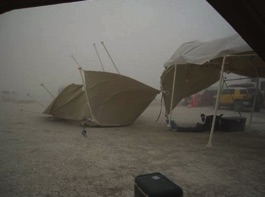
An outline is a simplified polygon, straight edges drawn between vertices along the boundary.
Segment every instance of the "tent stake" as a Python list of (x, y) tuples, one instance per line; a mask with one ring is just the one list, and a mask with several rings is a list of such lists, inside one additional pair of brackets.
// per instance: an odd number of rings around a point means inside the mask
[(170, 110), (169, 119), (168, 126), (170, 126), (170, 123), (172, 119), (172, 113), (173, 109), (172, 111), (173, 105), (173, 100), (174, 96), (175, 86), (176, 74), (177, 66), (175, 63), (174, 69), (173, 84), (172, 83), (171, 97)]
[(93, 45), (94, 47), (99, 60), (103, 71), (105, 71), (100, 57), (98, 51), (96, 47), (96, 44), (94, 42)]
[(43, 83), (41, 83), (41, 85), (48, 93), (52, 98), (55, 98), (55, 96), (47, 89)]
[(216, 100), (214, 114), (211, 128), (209, 140), (207, 146), (208, 147), (212, 147), (212, 141), (214, 129), (216, 120), (216, 116), (219, 104), (220, 96), (222, 87), (223, 77), (224, 68), (226, 57), (225, 55), (223, 58), (221, 70), (220, 75), (218, 90), (218, 94)]
[(110, 55), (104, 44), (103, 40), (101, 43), (103, 46), (108, 55), (114, 66), (118, 74), (120, 74), (119, 70), (117, 69), (116, 65)]

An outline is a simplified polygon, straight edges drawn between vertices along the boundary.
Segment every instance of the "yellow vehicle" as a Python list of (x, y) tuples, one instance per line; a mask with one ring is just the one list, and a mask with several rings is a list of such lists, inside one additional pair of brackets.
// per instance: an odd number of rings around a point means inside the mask
[(223, 90), (221, 95), (220, 98), (220, 106), (224, 106), (231, 107), (235, 110), (237, 111), (241, 110), (245, 107), (250, 107), (251, 105), (251, 96), (248, 92), (247, 88), (228, 88)]

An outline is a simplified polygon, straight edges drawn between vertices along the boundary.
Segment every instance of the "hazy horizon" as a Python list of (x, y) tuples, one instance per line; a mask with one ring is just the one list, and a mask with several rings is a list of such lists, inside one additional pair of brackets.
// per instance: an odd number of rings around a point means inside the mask
[(107, 72), (116, 72), (100, 42), (104, 41), (121, 74), (131, 77), (155, 88), (160, 89), (160, 77), (162, 73), (164, 64), (182, 43), (194, 40), (206, 41), (231, 35), (236, 33), (233, 29), (205, 0), (194, 1), (190, 0), (108, 0), (92, 0), (81, 2), (16, 10), (0, 15), (0, 51), (1, 55), (0, 62), (0, 90), (9, 90), (18, 91), (22, 97), (28, 93), (40, 100), (51, 98), (39, 84), (44, 83), (55, 95), (60, 87), (72, 83), (81, 83), (79, 72), (70, 55), (74, 55), (83, 68), (87, 70), (102, 70), (93, 46), (95, 42)]

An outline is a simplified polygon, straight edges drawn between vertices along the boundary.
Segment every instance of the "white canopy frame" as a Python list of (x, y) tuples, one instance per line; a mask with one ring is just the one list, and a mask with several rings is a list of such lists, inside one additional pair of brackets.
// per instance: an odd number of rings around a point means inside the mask
[(212, 147), (212, 143), (214, 128), (216, 120), (216, 115), (218, 110), (220, 98), (221, 93), (223, 85), (222, 86), (223, 82), (223, 76), (224, 68), (226, 57), (225, 55), (223, 58), (220, 74), (220, 76), (218, 90), (218, 94), (216, 100), (215, 106), (213, 119), (210, 133), (209, 140), (207, 145), (208, 147)]
[[(255, 54), (255, 53), (239, 35), (233, 35), (222, 38), (205, 42), (197, 41), (186, 42), (178, 48), (164, 65), (166, 69), (161, 76), (162, 89), (166, 91), (172, 91), (171, 94), (164, 94), (165, 98), (164, 98), (167, 115), (170, 115), (169, 120), (170, 122), (172, 118), (172, 111), (180, 100), (190, 95), (194, 94), (196, 89), (197, 92), (209, 86), (214, 83), (219, 81), (218, 96), (217, 96), (214, 114), (208, 146), (212, 146), (212, 140), (220, 96), (224, 81), (223, 76), (223, 72), (232, 73), (244, 76), (253, 77), (265, 77), (265, 62)], [(181, 85), (181, 81), (185, 80), (183, 76), (190, 73), (193, 74), (194, 79), (189, 80), (189, 84)], [(197, 69), (201, 64), (201, 68), (207, 69), (204, 71), (209, 71), (209, 77), (202, 74), (207, 72), (201, 72), (204, 70), (200, 70), (200, 76), (196, 77), (199, 73), (196, 73), (194, 69)], [(253, 104), (252, 109), (254, 111), (255, 104)], [(196, 65), (194, 68), (189, 65)], [(180, 87), (175, 87), (177, 83)], [(171, 75), (174, 71), (174, 76)], [(175, 64), (175, 70), (173, 71), (174, 67)]]
[[(218, 88), (218, 92), (216, 100), (214, 112), (213, 119), (212, 123), (211, 128), (209, 139), (207, 146), (208, 147), (212, 147), (212, 142), (214, 130), (216, 119), (217, 112), (219, 107), (220, 100), (220, 96), (223, 88), (224, 80), (223, 76), (224, 70), (225, 65), (226, 57), (236, 57), (234, 56), (238, 57), (243, 56), (241, 57), (248, 56), (258, 56), (255, 54), (246, 54), (242, 55), (228, 55), (223, 57), (221, 69), (220, 74), (219, 84)], [(252, 121), (255, 107), (256, 103), (257, 94), (258, 90), (259, 76), (258, 72), (254, 64), (253, 65), (253, 66), (257, 74), (258, 79), (257, 82), (256, 88), (257, 88), (254, 96), (254, 100), (252, 106), (249, 122), (248, 128), (250, 128)]]
[(175, 64), (174, 67), (174, 73), (172, 86), (171, 97), (170, 109), (169, 116), (168, 127), (170, 127), (170, 123), (172, 119), (173, 107), (173, 102), (175, 86), (176, 76), (177, 64)]
[[(207, 147), (212, 147), (213, 136), (214, 132), (215, 124), (220, 101), (220, 96), (223, 89), (224, 83), (226, 80), (225, 81), (223, 74), (224, 76), (225, 67), (227, 58), (232, 57), (238, 57), (236, 58), (251, 56), (258, 56), (255, 54), (238, 54), (236, 55), (226, 55), (222, 57), (222, 63), (221, 67), (219, 80), (218, 89), (216, 100), (211, 128), (208, 142)], [(178, 64), (175, 63), (174, 68), (174, 74), (172, 84), (170, 100), (170, 109), (168, 113), (169, 115), (168, 121), (169, 119), (168, 125), (169, 127), (172, 120), (173, 108), (174, 110), (173, 104), (175, 88), (177, 68), (178, 68)], [(250, 116), (249, 121), (248, 128), (250, 128), (253, 117), (255, 107), (255, 103), (257, 94), (257, 90), (254, 96), (254, 101), (252, 107)], [(257, 74), (258, 79), (259, 77), (259, 75), (257, 69), (254, 64), (252, 64), (253, 68)]]

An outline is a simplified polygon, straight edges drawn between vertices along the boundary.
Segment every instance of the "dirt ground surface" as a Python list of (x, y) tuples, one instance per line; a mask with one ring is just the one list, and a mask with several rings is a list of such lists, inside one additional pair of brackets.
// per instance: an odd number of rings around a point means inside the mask
[[(198, 133), (194, 132), (169, 132), (163, 114), (158, 122), (155, 122), (160, 110), (159, 102), (153, 102), (133, 125), (127, 127), (99, 128), (87, 128), (87, 134), (85, 138), (81, 133), (82, 128), (77, 124), (52, 118), (38, 113), (21, 112), (20, 109), (35, 111), (41, 111), (41, 107), (35, 104), (0, 103), (0, 196), (50, 196), (129, 197), (134, 197), (134, 179), (138, 175), (156, 172), (161, 172), (171, 179), (183, 189), (185, 197), (222, 197), (226, 196), (259, 197), (265, 196), (265, 135), (264, 122), (265, 112), (254, 113), (253, 123), (251, 127), (242, 132), (215, 132), (213, 138), (213, 147), (207, 147), (209, 132)], [(173, 117), (180, 126), (192, 126), (200, 122), (200, 113), (213, 114), (213, 107), (188, 108), (181, 106), (174, 111)], [(226, 116), (233, 116), (239, 114), (230, 110), (220, 110)], [(241, 114), (249, 119), (250, 112), (245, 112)]]

